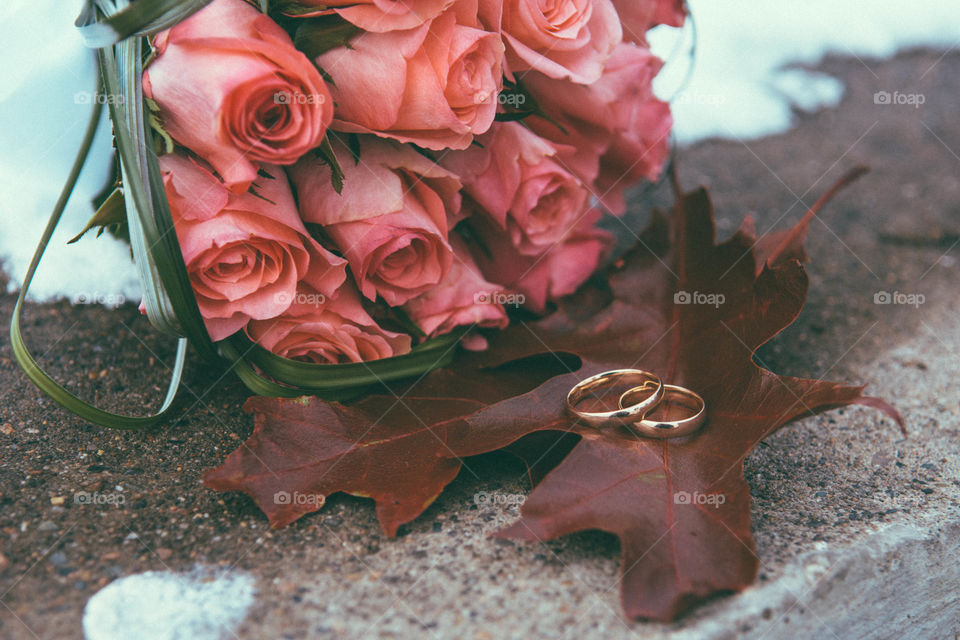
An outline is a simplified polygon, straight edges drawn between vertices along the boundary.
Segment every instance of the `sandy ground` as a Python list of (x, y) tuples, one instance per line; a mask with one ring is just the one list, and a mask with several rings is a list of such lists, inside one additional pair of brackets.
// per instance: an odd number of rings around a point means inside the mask
[[(240, 409), (246, 393), (238, 382), (191, 360), (172, 424), (153, 433), (118, 433), (83, 424), (40, 395), (19, 372), (4, 338), (0, 356), (0, 638), (78, 638), (84, 604), (95, 592), (118, 577), (149, 570), (187, 570), (199, 563), (248, 571), (257, 579), (258, 599), (237, 635), (242, 638), (358, 637), (615, 637), (684, 635), (721, 619), (728, 634), (764, 631), (768, 637), (791, 637), (789, 629), (817, 611), (817, 593), (801, 593), (789, 609), (772, 604), (755, 615), (730, 616), (740, 597), (718, 599), (672, 626), (627, 623), (618, 609), (616, 539), (600, 533), (584, 533), (539, 546), (491, 540), (485, 534), (517, 517), (515, 507), (476, 506), (472, 496), (479, 491), (527, 492), (522, 467), (509, 457), (495, 454), (472, 459), (447, 492), (393, 541), (381, 536), (369, 501), (336, 495), (322, 512), (275, 532), (246, 496), (216, 494), (200, 486), (200, 475), (248, 437), (253, 425)], [(904, 410), (912, 437), (904, 441), (890, 422), (867, 410), (843, 410), (801, 422), (770, 439), (747, 460), (746, 473), (754, 495), (753, 521), (763, 568), (757, 588), (786, 576), (792, 559), (827, 545), (843, 547), (891, 524), (936, 521), (945, 528), (960, 521), (960, 393), (954, 384), (960, 350), (957, 284), (960, 267), (960, 140), (956, 102), (960, 89), (960, 54), (916, 51), (888, 61), (827, 59), (821, 69), (844, 79), (848, 92), (837, 110), (797, 114), (798, 126), (787, 134), (750, 142), (709, 141), (678, 152), (683, 184), (707, 184), (715, 200), (720, 235), (727, 235), (752, 211), (760, 231), (794, 222), (828, 185), (855, 164), (869, 164), (874, 171), (837, 198), (810, 230), (811, 292), (801, 319), (758, 355), (763, 364), (781, 373), (869, 383)], [(114, 410), (137, 412), (159, 400), (173, 352), (172, 342), (156, 334), (132, 305), (113, 311), (60, 303), (32, 307), (24, 326), (41, 364), (76, 392)], [(923, 107), (874, 104), (877, 90), (925, 94)], [(874, 294), (883, 291), (925, 295), (921, 306), (874, 304)], [(662, 187), (639, 194), (631, 224), (638, 225), (652, 202), (669, 202)], [(82, 491), (123, 495), (123, 505), (78, 505), (73, 496)], [(0, 296), (0, 322), (7, 325), (14, 298)], [(842, 628), (841, 613), (823, 613), (822, 626)], [(944, 621), (934, 637), (955, 637), (960, 627)]]

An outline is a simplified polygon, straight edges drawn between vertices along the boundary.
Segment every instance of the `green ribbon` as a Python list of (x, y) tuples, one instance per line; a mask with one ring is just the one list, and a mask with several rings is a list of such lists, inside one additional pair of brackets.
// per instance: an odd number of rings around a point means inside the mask
[(181, 338), (178, 342), (176, 358), (166, 396), (160, 410), (153, 415), (138, 417), (114, 414), (95, 407), (68, 391), (40, 368), (24, 342), (21, 330), (21, 315), (28, 291), (36, 271), (73, 191), (90, 150), (99, 122), (103, 104), (98, 98), (94, 103), (94, 107), (79, 151), (29, 266), (14, 308), (11, 321), (10, 334), (14, 357), (29, 379), (41, 390), (62, 406), (84, 419), (103, 426), (128, 430), (144, 429), (155, 425), (163, 419), (171, 407), (180, 384), (187, 348), (187, 339)]

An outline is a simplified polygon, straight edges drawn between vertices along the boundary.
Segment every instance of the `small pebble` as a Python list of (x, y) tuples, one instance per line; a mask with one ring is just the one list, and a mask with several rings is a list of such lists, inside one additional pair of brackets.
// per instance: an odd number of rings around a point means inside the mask
[(49, 520), (44, 520), (37, 526), (37, 530), (42, 531), (54, 531), (58, 529), (56, 524)]

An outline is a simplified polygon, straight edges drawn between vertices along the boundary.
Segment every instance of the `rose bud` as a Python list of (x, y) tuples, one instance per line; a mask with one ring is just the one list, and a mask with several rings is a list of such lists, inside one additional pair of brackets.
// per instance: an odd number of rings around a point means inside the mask
[(607, 254), (613, 243), (611, 234), (594, 226), (602, 213), (594, 208), (584, 215), (578, 226), (561, 241), (537, 256), (530, 256), (519, 253), (512, 245), (509, 238), (484, 216), (471, 217), (468, 224), (479, 240), (479, 245), (471, 247), (472, 254), (484, 277), (508, 290), (522, 294), (524, 307), (536, 312), (544, 312), (547, 302), (573, 293), (590, 277)]
[(349, 46), (331, 50), (319, 56), (315, 61), (333, 80), (332, 92), (337, 105), (333, 128), (342, 131), (374, 134), (436, 150), (447, 148), (467, 148), (475, 135), (485, 132), (493, 123), (497, 107), (497, 96), (502, 84), (503, 45), (499, 35), (480, 29), (475, 3), (466, 1), (415, 29), (382, 33), (364, 33), (352, 39)]
[(269, 18), (243, 0), (214, 0), (211, 4), (153, 39), (157, 57), (143, 72), (144, 95), (156, 101), (163, 126), (172, 137), (210, 163), (232, 191), (242, 194), (257, 177), (258, 163), (289, 164), (320, 144), (333, 117), (333, 101), (319, 72), (306, 56), (294, 48), (289, 36)]
[(454, 254), (453, 264), (446, 277), (440, 284), (406, 303), (404, 309), (417, 326), (429, 337), (448, 333), (458, 326), (475, 326), (487, 328), (505, 328), (509, 322), (505, 309), (498, 301), (501, 297), (501, 287), (485, 280), (480, 273), (463, 240), (455, 232), (451, 237)]
[[(334, 13), (365, 31), (382, 32), (414, 28), (435, 17), (449, 7), (456, 0), (406, 0), (399, 2), (395, 0), (296, 0), (298, 11), (295, 16), (306, 18)], [(316, 7), (315, 11), (310, 11), (310, 7)]]
[(336, 298), (329, 298), (303, 284), (293, 299), (293, 304), (278, 317), (266, 320), (253, 320), (245, 328), (251, 340), (277, 355), (291, 359), (324, 364), (367, 362), (410, 352), (411, 336), (381, 329), (363, 308), (355, 287), (349, 283), (342, 286)]
[[(582, 179), (610, 212), (620, 215), (625, 209), (624, 191), (643, 179), (657, 180), (669, 153), (669, 138), (672, 122), (669, 105), (654, 96), (651, 82), (663, 64), (646, 49), (632, 44), (619, 44), (611, 57), (600, 80), (588, 87), (530, 72), (524, 78), (524, 85), (534, 96), (540, 107), (565, 129), (536, 116), (527, 118), (526, 123), (538, 134), (557, 143), (563, 164)], [(573, 153), (562, 152), (571, 148), (577, 150)]]
[(557, 0), (547, 3), (540, 0), (513, 0), (504, 3), (501, 27), (504, 41), (507, 46), (506, 58), (509, 72), (523, 76), (522, 72), (536, 70), (551, 78), (566, 78), (576, 83), (590, 84), (600, 77), (605, 63), (616, 45), (622, 38), (622, 27), (611, 0)]
[(589, 194), (578, 179), (556, 162), (557, 148), (550, 142), (536, 135), (518, 123), (496, 123), (490, 131), (479, 139), (480, 145), (461, 151), (446, 153), (440, 163), (460, 177), (466, 194), (503, 229), (510, 235), (512, 244), (518, 252), (528, 255), (537, 255), (564, 237), (577, 223), (584, 210)]
[(459, 180), (452, 174), (408, 146), (367, 136), (360, 142), (358, 163), (344, 144), (334, 140), (333, 147), (344, 172), (342, 192), (338, 194), (331, 184), (330, 168), (318, 157), (309, 154), (288, 171), (297, 192), (302, 217), (305, 221), (322, 225), (325, 232), (347, 259), (352, 273), (363, 295), (372, 300), (379, 294), (390, 306), (397, 306), (439, 284), (450, 269), (453, 256), (448, 240), (448, 218), (460, 210)]
[(289, 307), (301, 282), (328, 296), (333, 296), (346, 278), (346, 261), (326, 250), (310, 237), (299, 216), (284, 172), (279, 167), (266, 165), (251, 192), (240, 194), (231, 193), (206, 167), (182, 154), (163, 155), (159, 161), (178, 239), (198, 306), (212, 341), (222, 340), (243, 327), (251, 319), (265, 319), (277, 316)]

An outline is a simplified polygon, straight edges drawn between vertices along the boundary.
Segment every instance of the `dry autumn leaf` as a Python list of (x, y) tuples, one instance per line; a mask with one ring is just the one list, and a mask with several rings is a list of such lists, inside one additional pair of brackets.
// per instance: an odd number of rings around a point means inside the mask
[[(322, 501), (276, 501), (277, 492), (325, 496), (337, 491), (374, 498), (381, 525), (388, 536), (421, 513), (459, 472), (461, 458), (511, 446), (527, 459), (537, 454), (523, 436), (544, 431), (572, 432), (581, 438), (545, 476), (541, 463), (532, 470), (539, 481), (524, 504), (520, 520), (496, 535), (542, 541), (589, 528), (615, 533), (622, 543), (622, 603), (628, 617), (669, 621), (715, 593), (741, 590), (754, 580), (758, 564), (751, 533), (749, 488), (743, 476), (743, 460), (762, 439), (797, 417), (848, 404), (872, 405), (902, 423), (897, 411), (881, 400), (862, 395), (862, 387), (780, 376), (754, 364), (754, 351), (794, 321), (805, 302), (808, 280), (800, 261), (807, 225), (825, 197), (793, 229), (756, 240), (749, 219), (732, 238), (716, 245), (711, 204), (704, 189), (680, 197), (669, 219), (656, 215), (637, 246), (609, 272), (609, 290), (592, 285), (561, 304), (556, 312), (538, 322), (518, 322), (494, 338), (485, 354), (461, 358), (454, 367), (435, 372), (406, 389), (366, 398), (349, 406), (312, 399), (286, 400), (253, 397), (245, 407), (256, 416), (253, 436), (203, 479), (208, 488), (246, 492), (278, 527), (322, 506)], [(599, 430), (575, 423), (564, 410), (564, 395), (578, 381), (602, 370), (637, 367), (657, 372), (665, 382), (692, 388), (705, 399), (709, 418), (699, 434), (670, 440), (640, 439), (624, 427)]]

